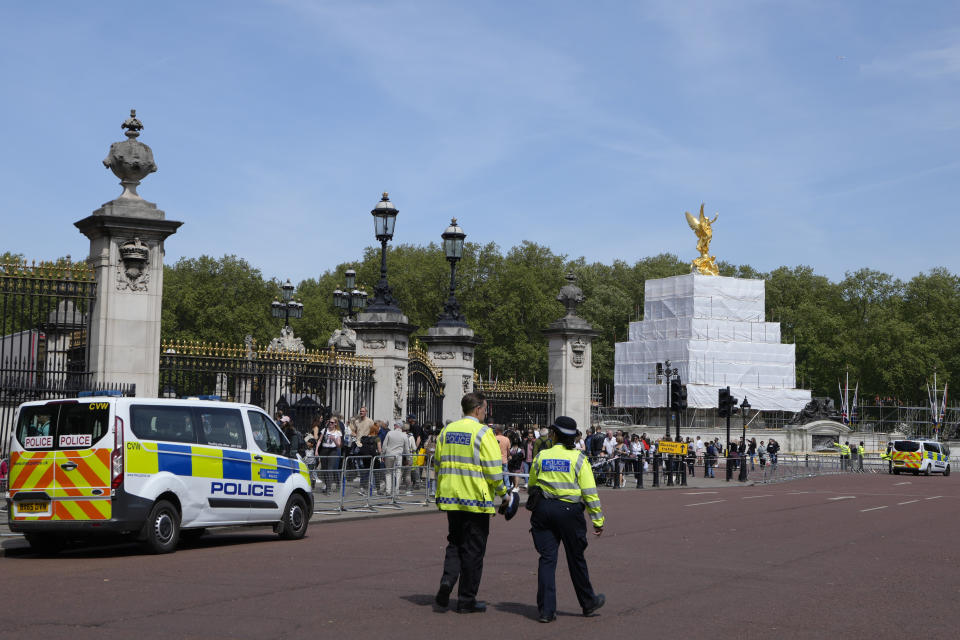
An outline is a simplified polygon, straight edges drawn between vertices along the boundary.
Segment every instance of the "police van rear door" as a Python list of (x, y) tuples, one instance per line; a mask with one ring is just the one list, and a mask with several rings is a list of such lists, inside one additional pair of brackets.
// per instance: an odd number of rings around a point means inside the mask
[(279, 519), (286, 498), (285, 483), (292, 471), (290, 461), (284, 457), (289, 444), (286, 438), (269, 417), (259, 410), (247, 409), (246, 412), (254, 442), (252, 449), (260, 449), (253, 452), (252, 475), (253, 484), (260, 495), (254, 497), (252, 502), (251, 519), (258, 521), (273, 521)]
[(12, 515), (14, 519), (30, 520), (83, 521), (108, 520), (111, 516), (110, 459), (113, 443), (110, 425), (112, 403), (106, 399), (61, 400), (21, 407), (14, 436), (19, 450), (12, 455), (11, 496), (15, 505)]

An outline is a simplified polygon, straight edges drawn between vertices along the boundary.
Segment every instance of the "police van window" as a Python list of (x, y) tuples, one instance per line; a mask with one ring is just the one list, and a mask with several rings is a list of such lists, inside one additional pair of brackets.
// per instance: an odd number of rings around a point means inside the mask
[(204, 438), (207, 444), (216, 446), (245, 449), (246, 442), (240, 409), (233, 409), (218, 407), (203, 407), (196, 409)]
[(279, 455), (284, 455), (287, 443), (286, 439), (269, 417), (262, 413), (257, 411), (248, 410), (247, 412), (254, 440), (258, 447), (264, 452)]
[(914, 441), (896, 441), (894, 444), (894, 449), (899, 452), (916, 452), (920, 450), (920, 446), (918, 442)]
[(26, 450), (65, 450), (89, 448), (106, 435), (109, 422), (109, 403), (70, 402), (22, 407), (15, 435), (19, 444)]
[(949, 446), (945, 444), (941, 444), (942, 451), (945, 456), (949, 456), (950, 454), (950, 450)]
[(198, 442), (191, 407), (183, 407), (160, 405), (132, 405), (130, 409), (131, 415), (131, 429), (138, 439), (188, 443), (194, 444)]
[(923, 445), (925, 451), (930, 452), (936, 453), (940, 453), (939, 447), (936, 443), (924, 442)]

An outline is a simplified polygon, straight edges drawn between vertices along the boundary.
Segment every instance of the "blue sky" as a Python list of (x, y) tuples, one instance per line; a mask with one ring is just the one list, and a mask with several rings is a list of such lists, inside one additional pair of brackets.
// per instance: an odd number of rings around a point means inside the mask
[(37, 259), (87, 255), (87, 243), (71, 224), (121, 193), (115, 177), (100, 164), (131, 108), (136, 108), (160, 170), (143, 181), (139, 193), (185, 225), (166, 244), (167, 263), (183, 256), (239, 254), (270, 277), (307, 278), (357, 257), (374, 242), (370, 210), (386, 189), (400, 210), (395, 242), (422, 244), (435, 240), (455, 215), (472, 241), (510, 247), (528, 239), (560, 253), (606, 263), (671, 252), (692, 260), (696, 242), (682, 215), (705, 202), (708, 212), (719, 212), (712, 251), (719, 258), (765, 270), (804, 263), (833, 279), (865, 266), (906, 278), (939, 265), (960, 273), (955, 228), (960, 173), (960, 2), (677, 2), (333, 2), (282, 0), (274, 2), (7, 2), (0, 7), (0, 77), (3, 81), (0, 201), (4, 233), (0, 247)]

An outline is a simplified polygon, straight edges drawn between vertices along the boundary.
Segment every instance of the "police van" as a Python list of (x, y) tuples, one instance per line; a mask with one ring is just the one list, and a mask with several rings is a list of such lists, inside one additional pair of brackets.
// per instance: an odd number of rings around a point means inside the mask
[(895, 440), (891, 449), (892, 469), (894, 474), (907, 473), (918, 475), (922, 473), (927, 476), (933, 473), (941, 473), (945, 476), (949, 476), (951, 471), (950, 462), (950, 449), (946, 444), (930, 440)]
[(257, 406), (199, 399), (148, 399), (92, 396), (25, 403), (18, 408), (10, 449), (10, 471), (7, 499), (10, 531), (22, 532), (33, 548), (54, 553), (69, 540), (105, 533), (125, 534), (142, 541), (151, 553), (174, 552), (180, 538), (199, 537), (207, 527), (231, 525), (270, 525), (283, 539), (303, 538), (314, 506), (309, 471), (271, 418)]

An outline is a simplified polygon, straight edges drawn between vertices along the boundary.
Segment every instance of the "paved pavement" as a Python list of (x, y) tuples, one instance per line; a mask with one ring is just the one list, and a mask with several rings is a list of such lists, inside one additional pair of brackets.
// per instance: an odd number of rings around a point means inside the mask
[(511, 636), (526, 638), (667, 636), (692, 638), (890, 638), (903, 636), (952, 636), (958, 624), (956, 571), (960, 553), (953, 541), (960, 519), (960, 486), (954, 477), (908, 478), (874, 475), (815, 478), (770, 486), (728, 486), (723, 482), (662, 491), (601, 490), (608, 526), (603, 537), (591, 538), (587, 556), (594, 584), (609, 600), (598, 618), (581, 618), (562, 560), (558, 573), (559, 620), (547, 626), (535, 622), (536, 560), (524, 511), (512, 523), (494, 517), (480, 596), (492, 605), (487, 613), (470, 617), (436, 609), (431, 602), (441, 570), (446, 520), (430, 507), (417, 517), (384, 517), (362, 520), (334, 517), (316, 523), (302, 542), (279, 541), (271, 533), (249, 530), (213, 534), (168, 556), (143, 556), (135, 545), (77, 550), (47, 559), (22, 550), (0, 559), (0, 638), (44, 637), (99, 638), (261, 638), (268, 635), (390, 638), (456, 636), (458, 640)]

